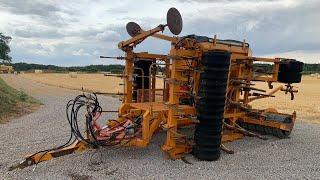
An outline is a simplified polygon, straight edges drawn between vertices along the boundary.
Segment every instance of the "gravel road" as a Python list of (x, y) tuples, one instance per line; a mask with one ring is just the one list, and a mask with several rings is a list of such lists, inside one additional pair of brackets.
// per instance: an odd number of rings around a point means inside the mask
[[(193, 164), (187, 164), (180, 160), (167, 160), (159, 148), (164, 140), (164, 134), (160, 133), (154, 137), (150, 146), (144, 149), (128, 148), (107, 148), (88, 151), (81, 154), (74, 154), (59, 158), (39, 164), (33, 173), (33, 166), (21, 170), (7, 171), (9, 166), (20, 161), (27, 154), (62, 144), (68, 139), (69, 129), (65, 114), (65, 104), (81, 92), (39, 84), (16, 75), (0, 75), (8, 84), (18, 89), (22, 89), (41, 101), (44, 105), (36, 112), (13, 120), (9, 123), (0, 125), (0, 160), (0, 179), (251, 179), (320, 179), (320, 125), (297, 122), (290, 139), (281, 140), (271, 137), (266, 141), (254, 138), (247, 137), (241, 140), (226, 145), (236, 152), (232, 156), (224, 153), (218, 162), (209, 162), (199, 161), (189, 155), (185, 158)], [(114, 110), (120, 103), (118, 99), (100, 96), (100, 101), (104, 110)], [(116, 114), (110, 114), (103, 118), (112, 118)]]

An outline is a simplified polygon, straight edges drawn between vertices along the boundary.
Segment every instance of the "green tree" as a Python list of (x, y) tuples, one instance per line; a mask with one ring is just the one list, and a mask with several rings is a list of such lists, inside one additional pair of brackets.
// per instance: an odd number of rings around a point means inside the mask
[(0, 63), (11, 63), (11, 59), (13, 59), (9, 56), (10, 50), (9, 44), (12, 38), (10, 36), (6, 36), (1, 33), (0, 34)]

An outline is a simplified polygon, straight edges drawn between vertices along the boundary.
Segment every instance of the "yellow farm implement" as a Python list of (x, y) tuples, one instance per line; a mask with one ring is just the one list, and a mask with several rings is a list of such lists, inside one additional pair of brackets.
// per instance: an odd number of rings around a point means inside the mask
[[(124, 89), (122, 103), (118, 111), (118, 118), (107, 122), (104, 126), (98, 125), (97, 120), (104, 111), (100, 106), (95, 95), (81, 95), (68, 103), (67, 112), (72, 133), (70, 139), (65, 145), (28, 156), (25, 161), (12, 167), (12, 169), (25, 167), (60, 156), (87, 149), (102, 146), (134, 146), (142, 148), (148, 146), (153, 135), (160, 131), (166, 131), (166, 138), (161, 148), (171, 159), (179, 159), (191, 152), (199, 160), (217, 160), (220, 156), (220, 150), (232, 153), (223, 143), (233, 141), (246, 136), (252, 136), (265, 139), (265, 135), (271, 135), (283, 138), (290, 136), (296, 117), (296, 113), (290, 114), (279, 113), (274, 109), (254, 109), (250, 104), (255, 100), (274, 97), (276, 92), (282, 91), (286, 94), (290, 94), (292, 101), (297, 90), (293, 88), (292, 83), (300, 83), (303, 63), (292, 59), (275, 58), (277, 59), (253, 57), (248, 42), (242, 41), (217, 39), (217, 36), (211, 37), (192, 35), (178, 36), (182, 30), (182, 17), (176, 8), (170, 8), (167, 14), (167, 23), (148, 30), (142, 30), (140, 26), (133, 22), (128, 23), (126, 28), (131, 38), (118, 44), (119, 49), (125, 52), (125, 57), (116, 57), (116, 59), (125, 61), (125, 69), (122, 76), (124, 80)], [(145, 52), (134, 52), (135, 47), (149, 37), (154, 37), (171, 43), (171, 51), (167, 54), (153, 54)], [(77, 114), (81, 107), (86, 108), (86, 128), (84, 136), (78, 127)], [(267, 94), (267, 90), (257, 88), (254, 83), (259, 81), (266, 83), (271, 90)], [(175, 36), (171, 37), (160, 33), (168, 27)], [(180, 128), (192, 130), (191, 136), (184, 133)], [(279, 82), (284, 84), (278, 87), (273, 87), (273, 82)], [(263, 68), (264, 63), (269, 63), (268, 69)]]

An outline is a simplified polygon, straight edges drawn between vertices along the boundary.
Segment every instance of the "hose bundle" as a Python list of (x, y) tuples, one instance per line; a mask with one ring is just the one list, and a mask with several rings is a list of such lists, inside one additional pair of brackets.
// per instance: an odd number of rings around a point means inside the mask
[[(101, 146), (112, 146), (120, 144), (123, 140), (127, 140), (126, 143), (127, 143), (139, 133), (141, 129), (142, 114), (132, 120), (127, 118), (124, 122), (119, 122), (116, 120), (110, 120), (116, 122), (116, 125), (110, 128), (103, 129), (97, 125), (96, 121), (101, 115), (103, 111), (98, 101), (96, 94), (82, 94), (71, 100), (67, 103), (66, 110), (66, 114), (69, 125), (71, 130), (69, 138), (66, 143), (54, 148), (39, 151), (28, 157), (31, 158), (41, 153), (40, 159), (34, 164), (38, 164), (47, 153), (61, 149), (70, 146), (78, 140), (86, 143), (94, 148)], [(81, 110), (85, 109), (85, 130), (83, 133), (79, 125), (79, 115)], [(106, 132), (110, 132), (110, 136), (100, 136), (99, 132), (103, 130)], [(118, 131), (113, 130), (118, 128)], [(122, 135), (119, 139), (119, 134)]]
[[(66, 110), (68, 122), (69, 122), (71, 130), (71, 136), (80, 141), (83, 141), (95, 148), (99, 146), (112, 146), (120, 144), (124, 140), (133, 138), (131, 131), (138, 132), (137, 128), (141, 128), (141, 121), (142, 117), (141, 115), (137, 117), (132, 121), (130, 119), (120, 122), (116, 120), (110, 120), (117, 124), (111, 127), (102, 128), (95, 122), (101, 115), (103, 111), (98, 101), (96, 94), (91, 94), (85, 95), (83, 94), (76, 97), (75, 99), (68, 102)], [(86, 117), (85, 124), (85, 132), (81, 132), (79, 125), (79, 121), (78, 117), (79, 111), (85, 107), (86, 112), (85, 117)], [(130, 134), (129, 138), (126, 136)]]
[[(97, 139), (94, 130), (94, 118), (96, 119), (100, 116), (102, 112), (102, 108), (99, 104), (96, 94), (80, 94), (82, 95), (78, 95), (75, 99), (71, 100), (67, 103), (66, 111), (67, 119), (69, 123), (71, 130), (71, 136), (76, 138), (76, 139), (80, 141), (84, 141), (88, 144), (93, 146), (94, 147), (105, 144), (106, 143), (98, 140)], [(86, 116), (85, 129), (86, 127), (85, 133), (89, 134), (93, 138), (91, 139), (86, 138), (80, 130), (78, 121), (79, 121), (78, 117), (79, 111), (83, 108), (85, 108), (86, 112), (85, 118)]]

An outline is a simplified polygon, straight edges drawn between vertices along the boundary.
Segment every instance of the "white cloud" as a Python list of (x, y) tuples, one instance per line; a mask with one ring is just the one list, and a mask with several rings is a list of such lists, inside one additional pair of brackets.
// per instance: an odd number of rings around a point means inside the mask
[(296, 59), (303, 62), (308, 63), (320, 63), (320, 50), (295, 50), (297, 51), (292, 51), (280, 53), (277, 53), (264, 55), (264, 57), (279, 58), (283, 57), (287, 58)]
[(106, 41), (119, 41), (121, 39), (121, 35), (117, 32), (109, 30), (107, 30), (103, 32), (97, 34), (96, 36), (99, 40)]
[(85, 49), (78, 49), (80, 50), (72, 51), (71, 53), (72, 55), (77, 56), (89, 56), (91, 55), (83, 50)]
[[(316, 0), (303, 1), (297, 0), (177, 0), (142, 0), (138, 2), (131, 0), (118, 1), (90, 0), (80, 0), (60, 1), (50, 0), (46, 1), (36, 0), (0, 0), (0, 32), (13, 37), (11, 45), (13, 60), (18, 61), (24, 61), (48, 64), (69, 65), (77, 65), (97, 63), (112, 63), (116, 61), (101, 61), (98, 55), (108, 55), (113, 56), (122, 55), (121, 51), (117, 49), (118, 42), (129, 38), (125, 29), (126, 22), (136, 21), (146, 30), (156, 26), (160, 23), (166, 23), (166, 11), (171, 7), (177, 7), (183, 16), (184, 24), (182, 35), (193, 34), (211, 36), (217, 34), (219, 38), (243, 40), (247, 39), (256, 54), (278, 54), (282, 52), (291, 52), (283, 55), (297, 56), (310, 62), (319, 57), (316, 51), (320, 51), (320, 24), (315, 20), (320, 19), (320, 13), (318, 9), (320, 2)], [(136, 50), (160, 53), (168, 53), (170, 46), (168, 42), (150, 39), (138, 46)], [(172, 34), (166, 30), (165, 34)]]

